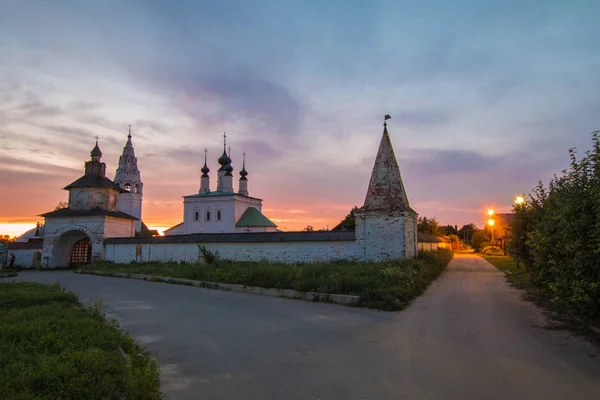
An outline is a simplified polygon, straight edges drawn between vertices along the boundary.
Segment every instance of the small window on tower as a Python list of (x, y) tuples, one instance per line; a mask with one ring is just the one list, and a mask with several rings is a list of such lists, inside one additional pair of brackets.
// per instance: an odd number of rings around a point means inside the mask
[(131, 190), (131, 186), (128, 182), (126, 185), (125, 183), (124, 189), (129, 192)]
[(210, 221), (211, 215), (210, 211), (206, 211), (205, 218), (206, 221)]
[(219, 209), (217, 212), (217, 221), (220, 221), (221, 219), (221, 212)]
[(194, 219), (196, 222), (199, 218), (199, 214), (200, 213), (196, 212), (194, 214)]

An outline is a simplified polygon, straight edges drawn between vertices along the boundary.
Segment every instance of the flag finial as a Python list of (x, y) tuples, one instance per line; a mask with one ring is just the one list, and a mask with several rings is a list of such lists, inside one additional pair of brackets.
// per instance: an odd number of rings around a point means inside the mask
[(387, 113), (384, 117), (384, 126), (387, 126), (387, 122), (385, 122), (389, 119), (391, 119), (391, 116), (388, 114)]

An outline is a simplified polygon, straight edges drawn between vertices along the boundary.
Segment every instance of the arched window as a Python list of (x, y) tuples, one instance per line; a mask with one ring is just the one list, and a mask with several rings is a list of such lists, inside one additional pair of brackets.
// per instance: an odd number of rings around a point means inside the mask
[(95, 194), (95, 199), (96, 205), (103, 205), (104, 201), (104, 194), (100, 192), (99, 192)]
[(117, 202), (117, 198), (115, 194), (111, 195), (110, 200), (111, 205), (115, 206)]
[(85, 202), (86, 198), (85, 192), (83, 191), (79, 191), (78, 193), (77, 191), (75, 202), (78, 204), (82, 204)]
[(126, 183), (124, 187), (125, 190), (129, 192), (131, 189), (131, 185), (128, 183)]
[(140, 189), (139, 184), (136, 184), (134, 188), (134, 193), (139, 193), (140, 191)]

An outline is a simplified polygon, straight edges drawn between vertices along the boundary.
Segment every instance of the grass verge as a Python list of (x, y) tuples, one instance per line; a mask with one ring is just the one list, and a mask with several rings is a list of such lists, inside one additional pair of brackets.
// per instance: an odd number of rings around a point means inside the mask
[(115, 320), (107, 321), (104, 316), (104, 309), (100, 302), (86, 306), (79, 303), (76, 295), (58, 286), (27, 282), (0, 283), (0, 399), (160, 399), (159, 382), (159, 370), (157, 362), (135, 342), (133, 338), (120, 328)]
[(97, 270), (111, 273), (131, 273), (253, 286), (265, 288), (291, 289), (303, 292), (356, 295), (360, 297), (359, 306), (389, 310), (400, 310), (404, 308), (427, 288), (431, 282), (437, 278), (452, 258), (453, 253), (445, 248), (434, 252), (420, 252), (417, 258), (391, 262), (375, 263), (363, 263), (347, 261), (324, 263), (309, 263), (287, 264), (260, 262), (233, 262), (220, 259), (212, 263), (182, 264), (174, 262), (157, 262), (130, 264), (93, 264), (82, 269), (82, 272)]
[(18, 275), (16, 271), (0, 271), (0, 278), (6, 278), (15, 277)]
[(545, 310), (550, 320), (549, 328), (554, 329), (567, 329), (583, 335), (597, 344), (600, 344), (600, 324), (596, 321), (582, 320), (571, 315), (566, 314), (554, 306), (548, 295), (543, 294), (532, 282), (530, 273), (522, 266), (518, 267), (513, 259), (509, 256), (486, 256), (482, 256), (500, 270), (505, 272), (508, 281), (517, 288), (525, 291), (526, 298)]
[(483, 255), (483, 257), (497, 268), (505, 273), (508, 281), (516, 287), (530, 292), (534, 290), (534, 288), (531, 282), (531, 276), (523, 266), (518, 267), (513, 259), (508, 256), (491, 256)]

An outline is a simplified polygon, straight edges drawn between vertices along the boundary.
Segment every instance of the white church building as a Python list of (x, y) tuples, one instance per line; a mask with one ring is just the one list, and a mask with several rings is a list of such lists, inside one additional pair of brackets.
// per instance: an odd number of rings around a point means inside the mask
[(223, 153), (218, 160), (220, 167), (217, 173), (217, 185), (215, 191), (211, 191), (209, 174), (210, 170), (207, 164), (207, 152), (205, 148), (205, 160), (204, 165), (201, 169), (200, 187), (197, 193), (184, 196), (184, 205), (183, 222), (165, 231), (166, 236), (201, 233), (267, 232), (276, 232), (277, 225), (262, 214), (262, 199), (249, 196), (245, 156), (244, 152), (243, 166), (239, 174), (238, 191), (234, 191), (232, 161), (226, 150), (226, 135), (224, 135)]
[(249, 195), (245, 155), (235, 190), (232, 162), (224, 137), (223, 153), (218, 160), (219, 168), (216, 174), (216, 187), (212, 190), (206, 150), (198, 192), (183, 197), (183, 221), (165, 232), (165, 236), (152, 236), (142, 221), (143, 187), (132, 142), (130, 130), (113, 182), (105, 176), (106, 164), (101, 161), (102, 155), (97, 141), (85, 165), (84, 175), (64, 188), (69, 192), (68, 207), (43, 214), (45, 224), (35, 231), (37, 235), (11, 247), (17, 257), (28, 258), (32, 251), (40, 267), (47, 268), (91, 263), (103, 260), (120, 263), (156, 261), (203, 262), (201, 248), (206, 249), (225, 259), (244, 261), (311, 262), (339, 260), (380, 261), (414, 257), (418, 252), (417, 213), (410, 207), (385, 121), (383, 132), (363, 205), (356, 214), (356, 227), (354, 231), (283, 232), (262, 213), (262, 199)]

